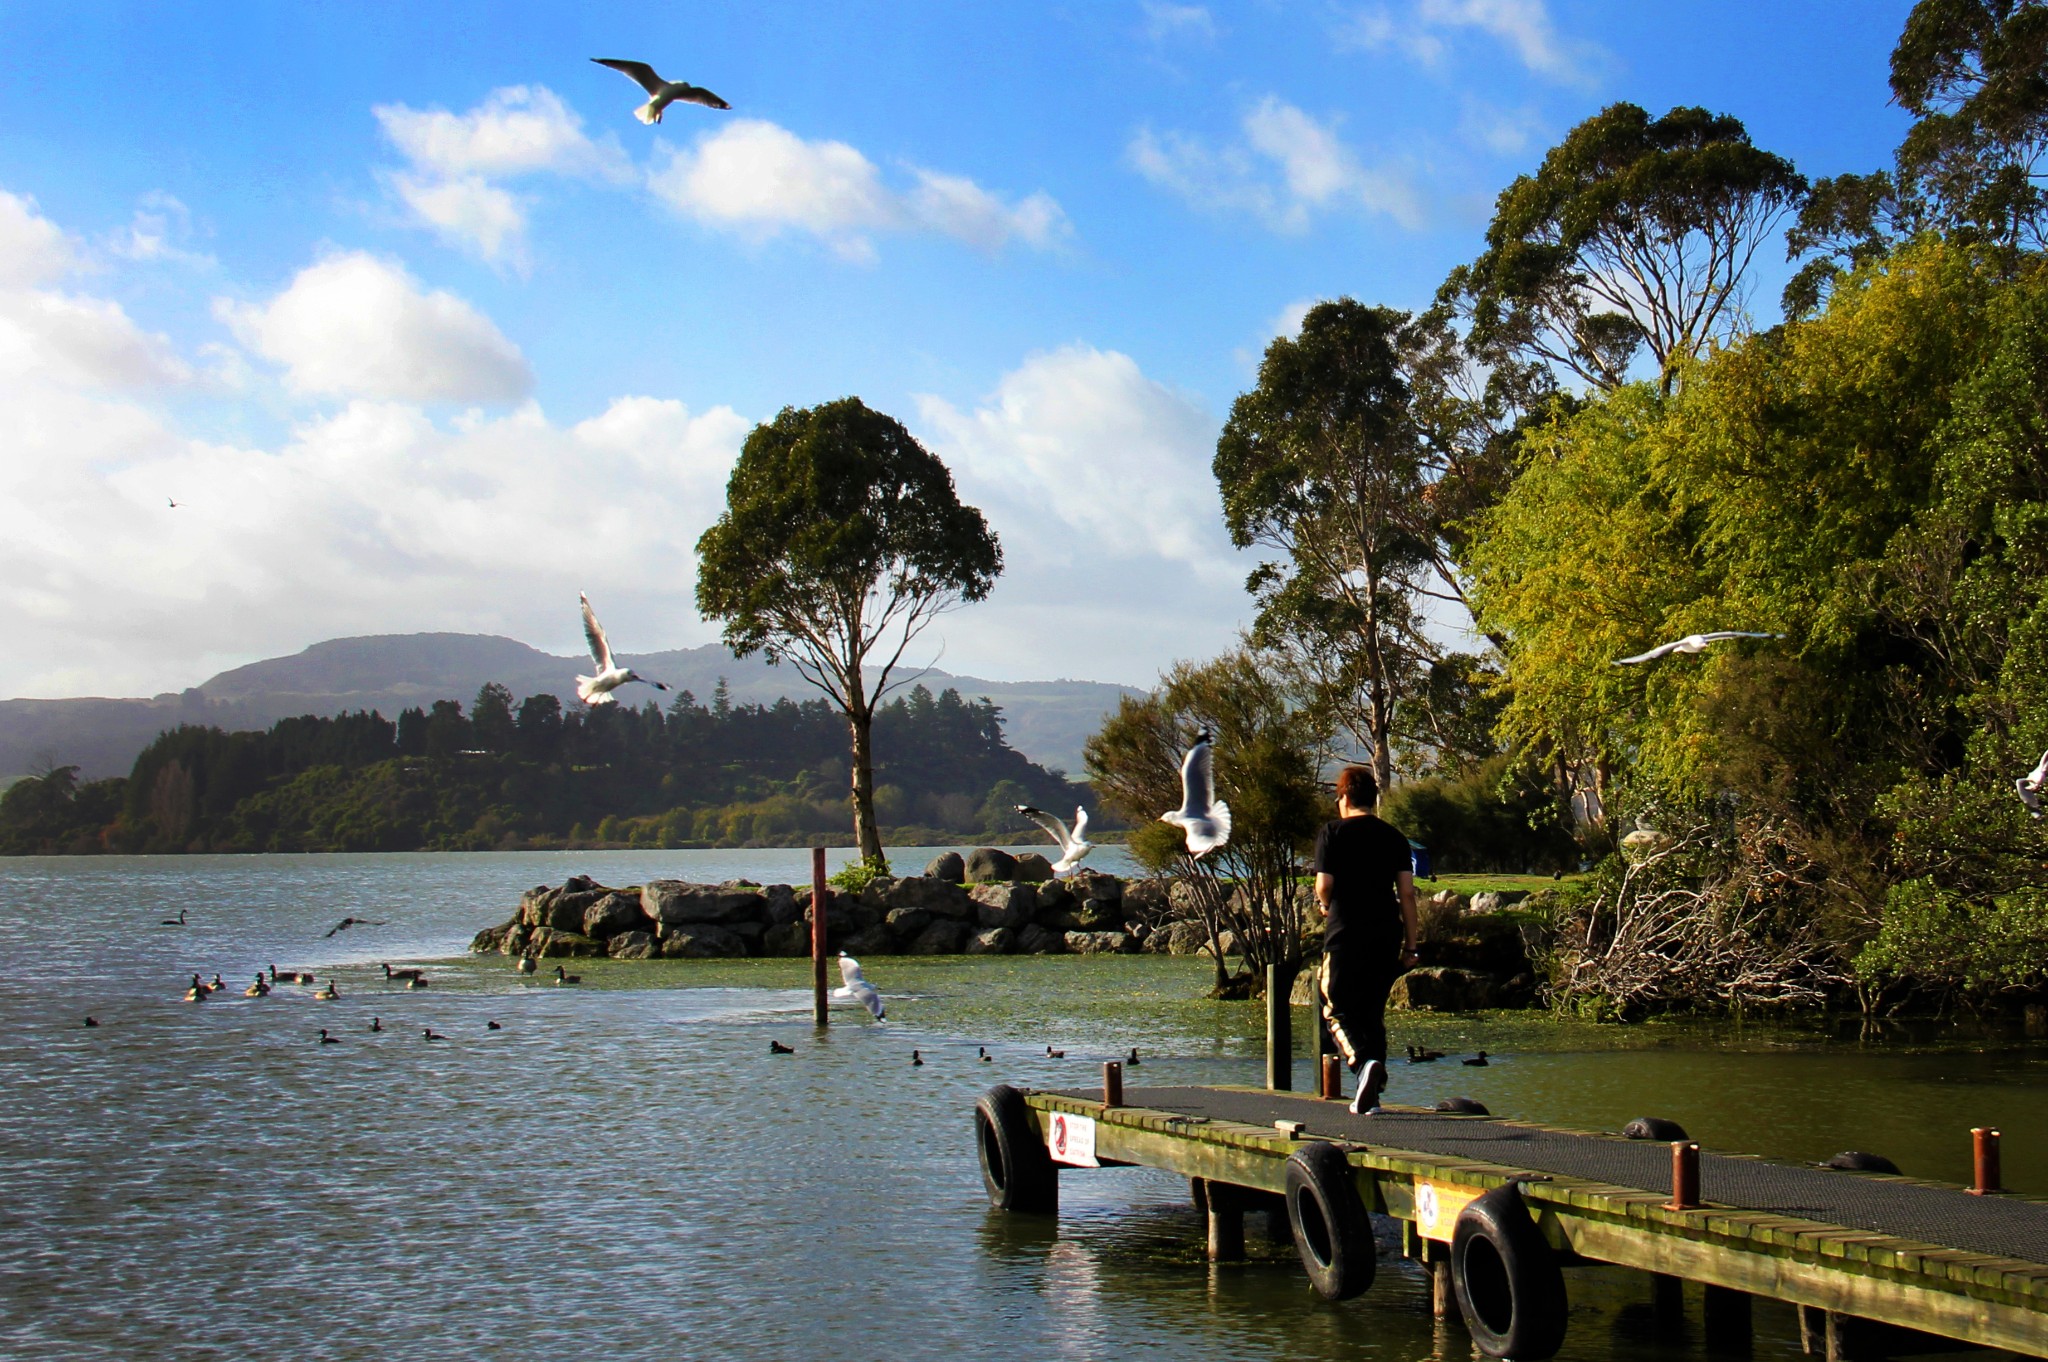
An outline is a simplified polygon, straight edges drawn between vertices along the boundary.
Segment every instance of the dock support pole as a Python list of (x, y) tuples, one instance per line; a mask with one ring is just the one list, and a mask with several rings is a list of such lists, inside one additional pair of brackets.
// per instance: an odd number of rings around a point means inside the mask
[(813, 884), (811, 902), (811, 949), (813, 965), (813, 1000), (814, 1024), (820, 1028), (828, 1026), (827, 979), (827, 903), (829, 896), (826, 873), (826, 850), (822, 847), (813, 847), (812, 852)]
[(1973, 1128), (1974, 1158), (1974, 1184), (1971, 1190), (1976, 1196), (2000, 1193), (2002, 1177), (2000, 1146), (2001, 1132), (1994, 1128)]
[(1666, 1338), (1677, 1338), (1684, 1333), (1684, 1283), (1682, 1278), (1668, 1274), (1652, 1272), (1648, 1274), (1650, 1279), (1652, 1308), (1657, 1331)]
[(1266, 1087), (1274, 1091), (1290, 1091), (1292, 1087), (1292, 1062), (1291, 1007), (1289, 997), (1292, 980), (1280, 964), (1268, 964), (1266, 979), (1267, 1027), (1266, 1066)]
[(1711, 1352), (1725, 1355), (1748, 1356), (1753, 1350), (1753, 1299), (1748, 1292), (1707, 1284), (1704, 1289), (1702, 1320), (1706, 1347)]
[(1207, 1256), (1210, 1262), (1237, 1262), (1245, 1259), (1244, 1211), (1243, 1200), (1236, 1187), (1212, 1181), (1207, 1184)]
[(1103, 1064), (1103, 1094), (1102, 1103), (1105, 1108), (1114, 1108), (1123, 1106), (1123, 1064), (1117, 1061), (1108, 1061)]
[(1447, 1247), (1425, 1240), (1425, 1250), (1431, 1282), (1431, 1300), (1433, 1317), (1439, 1321), (1459, 1315), (1453, 1280), (1451, 1258)]

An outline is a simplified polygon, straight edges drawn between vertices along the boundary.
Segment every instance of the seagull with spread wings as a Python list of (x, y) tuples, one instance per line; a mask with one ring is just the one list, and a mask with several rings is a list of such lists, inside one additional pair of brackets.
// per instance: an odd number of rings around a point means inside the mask
[(1635, 656), (1615, 660), (1613, 666), (1632, 665), (1656, 660), (1675, 653), (1700, 653), (1713, 643), (1742, 638), (1783, 639), (1785, 634), (1738, 631), (1716, 631), (1687, 636)]
[(1184, 757), (1181, 769), (1183, 800), (1180, 809), (1161, 814), (1160, 820), (1181, 826), (1185, 831), (1187, 850), (1196, 858), (1227, 844), (1231, 827), (1231, 817), (1228, 805), (1216, 798), (1211, 749), (1213, 734), (1204, 728)]
[(1071, 830), (1055, 816), (1031, 806), (1017, 804), (1016, 811), (1031, 821), (1053, 838), (1062, 854), (1052, 867), (1055, 873), (1064, 873), (1075, 868), (1093, 848), (1093, 844), (1084, 839), (1088, 818), (1085, 808), (1077, 805), (1075, 819)]
[(647, 103), (634, 110), (635, 117), (644, 124), (653, 125), (661, 123), (664, 109), (674, 102), (684, 102), (721, 110), (730, 109), (730, 105), (713, 92), (686, 82), (664, 80), (648, 63), (629, 60), (592, 58), (593, 62), (621, 72), (639, 84), (651, 97)]
[(586, 595), (579, 593), (586, 636), (598, 675), (577, 677), (577, 692), (580, 699), (592, 706), (615, 703), (611, 692), (629, 682), (641, 682), (663, 691), (669, 690), (664, 683), (640, 677), (630, 669), (616, 664), (605, 633)]
[(836, 999), (856, 1001), (866, 1008), (877, 1021), (885, 1020), (885, 1009), (881, 996), (872, 984), (865, 979), (858, 961), (843, 951), (838, 954), (838, 964), (842, 975), (843, 987), (833, 990), (832, 997)]
[(2040, 797), (2044, 788), (2048, 786), (2048, 752), (2044, 752), (2040, 761), (2032, 771), (2014, 782), (2016, 791), (2033, 818), (2038, 819), (2043, 817)]

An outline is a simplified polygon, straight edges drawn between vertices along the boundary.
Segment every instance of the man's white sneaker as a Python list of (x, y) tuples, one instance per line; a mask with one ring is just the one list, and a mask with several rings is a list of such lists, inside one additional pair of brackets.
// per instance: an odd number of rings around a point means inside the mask
[(1368, 1060), (1360, 1071), (1357, 1089), (1348, 1109), (1354, 1114), (1371, 1114), (1379, 1109), (1378, 1098), (1387, 1081), (1387, 1072), (1384, 1064), (1377, 1060)]

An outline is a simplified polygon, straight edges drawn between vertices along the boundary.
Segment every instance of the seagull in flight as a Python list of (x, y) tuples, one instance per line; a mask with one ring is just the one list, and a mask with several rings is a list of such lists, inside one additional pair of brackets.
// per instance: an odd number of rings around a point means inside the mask
[(2040, 762), (2032, 771), (2014, 782), (2016, 791), (2033, 818), (2038, 819), (2043, 817), (2040, 797), (2044, 788), (2048, 786), (2048, 752), (2044, 752)]
[(1659, 659), (1674, 653), (1700, 653), (1713, 643), (1741, 638), (1783, 639), (1785, 634), (1738, 631), (1715, 631), (1690, 635), (1635, 656), (1615, 660), (1613, 664), (1617, 666), (1638, 664)]
[(885, 1020), (885, 1010), (881, 996), (871, 983), (865, 980), (858, 961), (843, 951), (838, 954), (838, 964), (842, 975), (843, 987), (833, 990), (832, 995), (835, 999), (856, 1001), (868, 1009), (877, 1021)]
[(356, 918), (352, 916), (347, 916), (325, 933), (325, 938), (330, 938), (340, 932), (357, 925), (388, 925), (383, 922)]
[(1085, 840), (1084, 834), (1088, 817), (1084, 808), (1077, 805), (1075, 819), (1071, 830), (1055, 816), (1031, 806), (1017, 804), (1016, 811), (1031, 821), (1053, 838), (1062, 854), (1061, 859), (1053, 863), (1054, 873), (1064, 873), (1073, 869), (1088, 855), (1095, 845)]
[(593, 62), (621, 72), (639, 84), (651, 97), (647, 103), (634, 110), (635, 117), (644, 124), (653, 125), (661, 123), (664, 109), (674, 102), (685, 102), (721, 110), (730, 109), (729, 103), (707, 89), (681, 81), (665, 81), (648, 63), (629, 60), (592, 58)]
[(665, 692), (669, 688), (663, 683), (642, 678), (631, 670), (615, 663), (605, 632), (596, 617), (586, 594), (579, 593), (586, 636), (597, 673), (594, 677), (577, 675), (577, 692), (580, 699), (592, 706), (614, 703), (612, 691), (629, 682), (642, 682)]
[(179, 508), (179, 503), (176, 502), (174, 498), (167, 497), (167, 500), (169, 508), (174, 509)]
[(1180, 826), (1185, 830), (1187, 850), (1196, 858), (1227, 844), (1232, 824), (1228, 805), (1216, 799), (1211, 751), (1212, 733), (1204, 727), (1184, 757), (1181, 769), (1183, 799), (1181, 808), (1160, 815), (1161, 820)]

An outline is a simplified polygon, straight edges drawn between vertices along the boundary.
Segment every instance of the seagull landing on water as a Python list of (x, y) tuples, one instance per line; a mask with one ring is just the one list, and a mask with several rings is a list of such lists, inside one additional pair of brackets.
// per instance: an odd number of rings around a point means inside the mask
[(1635, 656), (1615, 660), (1613, 664), (1617, 666), (1638, 664), (1659, 659), (1674, 653), (1699, 653), (1714, 643), (1741, 638), (1780, 639), (1787, 637), (1781, 633), (1734, 631), (1716, 631), (1690, 635)]
[(639, 84), (651, 97), (647, 103), (634, 110), (634, 116), (646, 125), (660, 124), (665, 109), (673, 102), (686, 102), (724, 111), (732, 106), (709, 90), (681, 81), (665, 81), (648, 63), (628, 60), (592, 58), (593, 62), (621, 72)]
[(665, 692), (669, 688), (663, 683), (639, 677), (636, 673), (615, 663), (607, 638), (585, 594), (579, 593), (586, 636), (597, 672), (595, 676), (577, 676), (577, 692), (580, 699), (592, 706), (614, 703), (612, 691), (629, 682), (642, 682)]
[(1160, 820), (1181, 826), (1185, 831), (1187, 850), (1197, 858), (1228, 843), (1232, 819), (1227, 804), (1216, 799), (1211, 752), (1212, 733), (1204, 728), (1184, 757), (1181, 769), (1183, 799), (1181, 809), (1161, 814)]
[(843, 987), (832, 991), (832, 996), (837, 999), (856, 1001), (868, 1009), (877, 1021), (885, 1020), (884, 1004), (878, 991), (864, 978), (858, 961), (842, 951), (838, 956), (838, 964), (843, 978)]
[(1071, 830), (1055, 816), (1030, 806), (1018, 805), (1016, 811), (1031, 821), (1053, 838), (1062, 854), (1060, 859), (1052, 864), (1052, 868), (1056, 874), (1073, 870), (1093, 848), (1093, 844), (1085, 840), (1084, 835), (1087, 819), (1085, 808), (1077, 806), (1075, 820)]
[(2033, 818), (2038, 819), (2043, 817), (2040, 797), (2045, 787), (2048, 787), (2048, 752), (2044, 752), (2041, 760), (2033, 770), (2014, 782), (2016, 791)]

